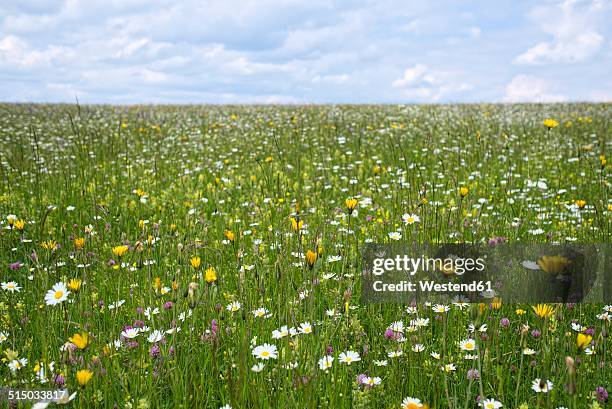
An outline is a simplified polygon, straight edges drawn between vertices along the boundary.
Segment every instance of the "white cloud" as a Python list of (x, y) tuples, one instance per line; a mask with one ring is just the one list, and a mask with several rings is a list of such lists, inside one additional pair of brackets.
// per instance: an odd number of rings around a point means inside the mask
[(542, 31), (551, 36), (552, 40), (538, 43), (516, 57), (515, 62), (519, 64), (568, 63), (573, 63), (583, 61), (595, 55), (600, 49), (605, 40), (604, 36), (597, 31), (597, 27), (607, 7), (599, 0), (586, 1), (578, 0), (566, 0), (554, 7), (540, 7), (532, 11), (531, 18), (538, 22)]
[(405, 70), (402, 77), (392, 82), (392, 87), (400, 89), (400, 95), (404, 98), (412, 100), (430, 101), (434, 102), (449, 96), (466, 91), (473, 87), (469, 84), (459, 81), (456, 74), (440, 71), (431, 70), (425, 65), (419, 63)]
[(551, 89), (551, 85), (545, 80), (537, 77), (526, 75), (517, 75), (506, 86), (505, 91), (504, 102), (509, 102), (513, 103), (520, 102), (562, 102), (567, 100), (567, 97), (563, 95), (554, 93)]
[(425, 75), (427, 72), (427, 67), (422, 64), (417, 64), (412, 67), (405, 70), (402, 77), (394, 81), (392, 85), (397, 88), (403, 88), (408, 86), (413, 85), (423, 80), (427, 82), (434, 82), (434, 78), (430, 75), (429, 75), (426, 81)]

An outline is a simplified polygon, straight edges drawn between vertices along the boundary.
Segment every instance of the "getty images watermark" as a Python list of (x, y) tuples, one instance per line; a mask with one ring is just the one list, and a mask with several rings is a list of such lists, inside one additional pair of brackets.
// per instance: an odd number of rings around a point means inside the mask
[(486, 245), (453, 244), (433, 245), (410, 244), (391, 244), (387, 245), (368, 245), (363, 251), (362, 300), (366, 302), (484, 302), (499, 299), (509, 302), (612, 302), (612, 292), (610, 276), (612, 271), (610, 245), (499, 244), (494, 246)]

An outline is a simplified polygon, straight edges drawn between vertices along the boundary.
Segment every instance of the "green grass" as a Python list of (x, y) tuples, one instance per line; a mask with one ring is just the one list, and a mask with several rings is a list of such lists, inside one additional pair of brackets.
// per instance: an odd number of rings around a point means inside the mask
[[(418, 398), (432, 408), (475, 408), (478, 394), (502, 402), (505, 407), (590, 408), (596, 386), (611, 389), (610, 323), (596, 317), (604, 312), (601, 304), (558, 305), (549, 319), (537, 318), (530, 305), (472, 305), (436, 315), (428, 305), (418, 305), (416, 314), (408, 313), (404, 304), (360, 304), (360, 267), (362, 250), (367, 243), (388, 243), (390, 232), (400, 232), (400, 242), (437, 243), (482, 243), (499, 236), (511, 243), (611, 243), (612, 226), (611, 171), (601, 165), (600, 154), (610, 157), (612, 104), (572, 104), (566, 105), (368, 106), (136, 106), (0, 105), (0, 282), (16, 281), (21, 291), (0, 290), (0, 330), (7, 338), (0, 345), (0, 385), (18, 389), (51, 389), (60, 373), (69, 391), (78, 391), (71, 407), (216, 408), (229, 403), (234, 408), (301, 407), (398, 407), (406, 396)], [(181, 328), (158, 342), (159, 354), (153, 358), (147, 332), (113, 347), (125, 326), (144, 323), (151, 331)], [(58, 306), (45, 305), (45, 295), (55, 283), (81, 279), (83, 285)], [(429, 318), (429, 325), (405, 334), (405, 343), (387, 339), (383, 334), (393, 321), (403, 321), (406, 327), (415, 317)], [(578, 348), (572, 321), (593, 329), (593, 356)], [(291, 328), (309, 322), (314, 332), (273, 339), (272, 332), (285, 325)], [(278, 348), (278, 359), (258, 360), (251, 353), (252, 345), (273, 344)], [(84, 349), (59, 350), (76, 333), (88, 333), (90, 342)], [(474, 337), (479, 359), (466, 360), (458, 341)], [(535, 378), (552, 380), (551, 393), (537, 393), (530, 387)], [(349, 366), (338, 361), (340, 352), (357, 351), (362, 359)], [(370, 388), (355, 383), (358, 374), (381, 378), (381, 384)], [(312, 270), (303, 261), (308, 249), (322, 252)], [(82, 388), (76, 381), (77, 370), (92, 370), (92, 379)], [(329, 353), (335, 358), (328, 372), (319, 369), (318, 360)], [(348, 218), (345, 200), (351, 196), (360, 200), (355, 213)], [(421, 221), (409, 226), (401, 221), (404, 213), (416, 213)], [(486, 335), (468, 333), (468, 324), (487, 325)], [(216, 269), (217, 281), (210, 285), (203, 277), (208, 266)], [(26, 367), (11, 372), (9, 362), (27, 357)], [(41, 384), (34, 371), (40, 361), (49, 382)], [(257, 318), (250, 312), (262, 306), (269, 310), (270, 318)], [(291, 216), (305, 222), (299, 235), (292, 229)], [(114, 247), (125, 244), (130, 247), (122, 257), (113, 254)], [(542, 121), (553, 117), (560, 125), (548, 131)], [(225, 307), (235, 300), (242, 306), (232, 314)], [(159, 308), (159, 314), (146, 318), (141, 310)], [(480, 379), (467, 380), (469, 369), (478, 369)], [(58, 244), (54, 251), (40, 246), (51, 239)], [(258, 361), (266, 364), (261, 373), (250, 370)], [(441, 367), (452, 362), (457, 370), (445, 373)], [(26, 223), (20, 231), (9, 214)], [(86, 241), (80, 250), (73, 241), (81, 236)], [(195, 269), (189, 261), (201, 256), (201, 265)], [(236, 234), (233, 243), (226, 240), (225, 230)], [(537, 351), (532, 357), (521, 353), (527, 347)], [(423, 353), (411, 350), (416, 343), (425, 346)], [(391, 351), (403, 351), (400, 357), (387, 357)], [(574, 204), (580, 199), (587, 203), (581, 210)], [(118, 308), (108, 308), (119, 300), (126, 302)], [(376, 366), (375, 360), (387, 360), (387, 366)], [(567, 356), (574, 358), (575, 366), (566, 364)], [(459, 188), (469, 189), (463, 199)], [(209, 332), (215, 319), (216, 334)]]

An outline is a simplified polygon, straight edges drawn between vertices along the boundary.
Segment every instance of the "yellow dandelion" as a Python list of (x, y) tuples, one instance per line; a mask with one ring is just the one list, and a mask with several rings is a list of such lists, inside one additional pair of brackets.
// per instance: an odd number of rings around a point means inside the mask
[(541, 318), (547, 318), (551, 317), (554, 313), (554, 308), (551, 306), (547, 304), (537, 304), (536, 306), (532, 306), (533, 310), (536, 315), (537, 316)]
[(90, 381), (93, 375), (93, 372), (85, 369), (83, 369), (76, 372), (76, 379), (79, 385), (83, 387)]
[(121, 257), (128, 251), (129, 247), (126, 245), (120, 245), (112, 248), (112, 252), (115, 256), (120, 257)]

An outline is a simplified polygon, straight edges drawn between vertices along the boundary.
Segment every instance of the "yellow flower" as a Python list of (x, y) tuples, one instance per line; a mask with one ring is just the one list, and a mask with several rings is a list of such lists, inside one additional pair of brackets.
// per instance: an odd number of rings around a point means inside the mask
[(317, 257), (317, 253), (311, 250), (308, 250), (305, 257), (308, 265), (311, 269), (313, 268), (318, 256)]
[(577, 336), (577, 344), (578, 348), (583, 349), (590, 345), (590, 344), (592, 340), (592, 336), (581, 333), (580, 332)]
[(69, 338), (70, 342), (80, 349), (85, 349), (87, 346), (89, 342), (89, 337), (87, 333), (78, 333)]
[(607, 163), (607, 161), (605, 155), (600, 155), (599, 159), (601, 164), (601, 168), (604, 169)]
[(469, 189), (466, 187), (461, 187), (459, 190), (459, 191), (461, 198), (463, 198), (469, 194)]
[(347, 198), (345, 201), (346, 206), (349, 212), (349, 214), (352, 214), (358, 203), (357, 199), (353, 198)]
[(516, 309), (515, 312), (515, 314), (519, 315), (523, 315), (527, 312), (525, 310), (518, 308), (520, 309)]
[(115, 256), (122, 257), (128, 250), (129, 249), (127, 245), (119, 245), (121, 246), (116, 246), (112, 248), (112, 252)]
[(608, 211), (612, 212), (612, 204), (608, 204), (607, 208), (608, 210)]
[(83, 282), (79, 279), (74, 278), (70, 279), (67, 286), (71, 291), (75, 291), (75, 292), (79, 290), (82, 283)]
[(190, 262), (191, 266), (195, 269), (199, 268), (201, 264), (201, 258), (198, 256), (193, 256), (192, 258), (191, 256)]
[(552, 316), (554, 312), (554, 308), (549, 305), (545, 304), (537, 304), (536, 306), (532, 306), (533, 309), (536, 315), (541, 318), (548, 318)]
[(25, 221), (21, 219), (14, 221), (14, 227), (18, 230), (22, 231), (24, 229), (25, 225)]
[(546, 118), (543, 123), (549, 130), (558, 126), (559, 124), (560, 123), (555, 120), (550, 118)]
[(382, 169), (381, 168), (379, 165), (375, 165), (372, 170), (375, 175), (376, 175), (380, 174)]
[(497, 297), (495, 297), (492, 302), (491, 304), (491, 308), (495, 310), (497, 310), (501, 308), (502, 304), (501, 298)]
[(564, 271), (572, 262), (571, 260), (565, 257), (558, 255), (553, 256), (544, 256), (539, 259), (537, 263), (541, 269), (547, 273), (552, 274), (558, 274)]
[(302, 229), (303, 225), (303, 220), (297, 220), (297, 219), (292, 217), (291, 220), (291, 224), (293, 231), (298, 232)]
[(161, 278), (159, 276), (154, 278), (154, 283), (153, 287), (157, 290), (159, 290), (161, 287)]
[(49, 240), (42, 243), (41, 244), (41, 245), (44, 249), (53, 251), (57, 249), (57, 242), (53, 240)]
[(79, 238), (75, 238), (73, 242), (76, 249), (79, 250), (83, 249), (85, 243), (85, 239), (82, 237), (77, 237)]
[(210, 284), (215, 282), (217, 279), (216, 271), (214, 267), (210, 266), (205, 272), (205, 281)]
[(574, 203), (581, 209), (583, 209), (586, 205), (586, 201), (584, 200), (578, 200)]
[(224, 237), (225, 235), (226, 239), (233, 243), (235, 239), (235, 235), (232, 231), (228, 230), (225, 230), (224, 233)]
[(76, 379), (80, 386), (85, 386), (91, 379), (93, 375), (93, 372), (85, 369), (83, 369), (76, 372)]

